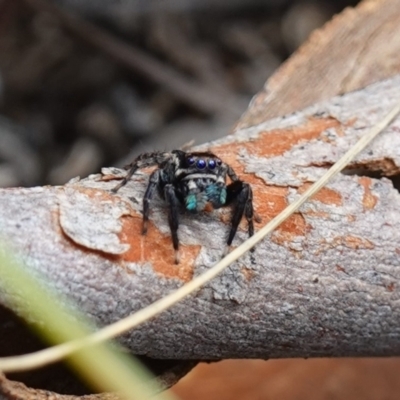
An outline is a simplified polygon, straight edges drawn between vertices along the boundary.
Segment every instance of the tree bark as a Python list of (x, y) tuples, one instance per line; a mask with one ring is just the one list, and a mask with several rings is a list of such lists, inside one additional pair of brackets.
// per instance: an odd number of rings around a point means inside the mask
[[(386, 177), (400, 173), (400, 119), (397, 119), (348, 169), (348, 174), (340, 175), (268, 238), (201, 290), (153, 320), (125, 335), (121, 340), (134, 353), (156, 358), (191, 359), (250, 358), (400, 355), (399, 303), (400, 261), (400, 195), (388, 178), (375, 179), (365, 175), (378, 170)], [(229, 212), (225, 210), (195, 216), (182, 214), (180, 223), (181, 263), (175, 266), (164, 202), (158, 199), (153, 202), (148, 236), (141, 236), (141, 202), (148, 180), (148, 170), (137, 174), (116, 196), (110, 192), (124, 172), (104, 168), (102, 173), (58, 187), (4, 189), (0, 191), (0, 215), (1, 235), (22, 258), (29, 269), (46, 277), (57, 292), (68, 297), (100, 326), (116, 321), (148, 305), (207, 269), (220, 258), (228, 228)], [(288, 117), (278, 118), (232, 135), (207, 147), (233, 166), (241, 178), (253, 186), (255, 208), (265, 223), (299, 195), (400, 99), (400, 75), (392, 79), (312, 107)], [(246, 240), (245, 224), (233, 244)], [(2, 288), (2, 301), (7, 288)]]

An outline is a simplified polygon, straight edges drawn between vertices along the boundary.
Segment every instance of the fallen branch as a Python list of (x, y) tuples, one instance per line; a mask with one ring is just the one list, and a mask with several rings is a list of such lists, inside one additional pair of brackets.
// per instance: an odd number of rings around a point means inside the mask
[[(150, 322), (124, 336), (122, 341), (134, 353), (159, 358), (191, 359), (300, 357), (338, 355), (397, 355), (399, 347), (397, 294), (400, 235), (396, 230), (400, 217), (399, 195), (389, 180), (353, 175), (341, 175), (257, 248), (253, 255), (246, 255), (199, 292)], [(0, 221), (3, 238), (10, 242), (31, 269), (46, 276), (57, 291), (69, 297), (100, 325), (111, 323), (153, 302), (209, 267), (220, 257), (225, 238), (227, 213), (223, 211), (197, 217), (183, 215), (180, 232), (182, 245), (182, 263), (175, 265), (162, 201), (155, 201), (149, 233), (145, 238), (140, 235), (140, 203), (148, 174), (136, 175), (131, 184), (121, 190), (120, 197), (109, 194), (119, 171), (103, 170), (104, 174), (52, 188), (8, 189), (0, 191)], [(289, 118), (283, 118), (241, 131), (208, 147), (233, 166), (253, 187), (256, 208), (265, 223), (301, 193), (349, 148), (351, 144), (384, 115), (400, 98), (399, 77), (308, 109)], [(385, 176), (399, 174), (400, 158), (399, 118), (350, 167), (366, 170), (378, 170)], [(245, 240), (245, 232), (241, 232), (238, 240)]]
[[(387, 128), (390, 123), (397, 117), (400, 111), (400, 102), (380, 121), (359, 139), (351, 148), (296, 200), (290, 204), (256, 233), (214, 265), (208, 270), (173, 292), (153, 303), (147, 307), (104, 328), (82, 339), (72, 340), (55, 347), (34, 354), (0, 359), (0, 370), (13, 372), (42, 366), (60, 360), (77, 351), (113, 338), (123, 334), (167, 310), (208, 283), (264, 239), (289, 218), (331, 181), (335, 176), (346, 168), (352, 160), (370, 144), (377, 135)], [(132, 174), (128, 173), (127, 177), (118, 185), (118, 189), (130, 181)], [(4, 287), (14, 287), (5, 279)], [(29, 312), (23, 315), (27, 318), (32, 317)], [(53, 310), (51, 314), (52, 320), (57, 311)], [(257, 222), (262, 222), (257, 214)], [(111, 191), (116, 194), (116, 187)], [(30, 298), (25, 295), (27, 303)], [(32, 306), (33, 314), (36, 308)], [(27, 281), (24, 286), (30, 285)], [(39, 316), (43, 314), (36, 312)], [(24, 298), (24, 293), (20, 296)]]

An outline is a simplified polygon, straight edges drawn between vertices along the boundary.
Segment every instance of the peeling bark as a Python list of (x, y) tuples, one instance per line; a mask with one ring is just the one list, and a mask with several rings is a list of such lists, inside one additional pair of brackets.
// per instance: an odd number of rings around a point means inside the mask
[[(389, 179), (342, 174), (269, 237), (259, 244), (252, 256), (246, 255), (204, 288), (169, 311), (124, 336), (121, 341), (134, 353), (157, 358), (194, 359), (393, 355), (400, 355), (399, 303), (400, 265), (400, 195)], [(141, 171), (116, 196), (109, 192), (124, 172), (108, 168), (99, 174), (58, 187), (4, 189), (0, 191), (0, 214), (1, 236), (10, 243), (31, 270), (46, 277), (55, 289), (68, 297), (100, 326), (116, 321), (160, 298), (208, 268), (220, 258), (228, 228), (229, 210), (221, 210), (197, 216), (182, 214), (180, 232), (182, 262), (177, 267), (173, 262), (173, 253), (163, 200), (156, 199), (152, 206), (151, 222), (148, 236), (141, 236), (141, 201), (148, 179), (148, 171)], [(330, 100), (287, 117), (272, 120), (210, 144), (208, 148), (234, 167), (242, 179), (252, 184), (256, 209), (265, 223), (297, 197), (400, 99), (400, 76), (360, 91)], [(397, 119), (374, 143), (355, 160), (354, 166), (384, 165), (383, 160), (390, 160), (390, 174), (400, 172), (400, 119)], [(245, 225), (234, 242), (246, 240)], [(7, 289), (3, 287), (1, 296), (4, 302)]]

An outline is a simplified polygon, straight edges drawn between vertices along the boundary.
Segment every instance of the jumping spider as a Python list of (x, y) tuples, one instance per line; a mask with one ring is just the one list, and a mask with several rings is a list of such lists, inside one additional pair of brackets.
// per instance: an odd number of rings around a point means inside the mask
[[(208, 203), (216, 209), (234, 204), (234, 209), (231, 221), (231, 227), (227, 242), (227, 248), (231, 245), (240, 222), (244, 214), (248, 222), (248, 233), (250, 237), (254, 234), (252, 190), (249, 184), (239, 180), (233, 169), (210, 152), (187, 152), (180, 150), (174, 150), (170, 152), (161, 152), (145, 153), (139, 156), (130, 164), (125, 167), (129, 171), (120, 184), (113, 188), (112, 192), (116, 193), (120, 188), (127, 184), (134, 173), (139, 169), (156, 165), (159, 167), (150, 175), (149, 183), (143, 199), (143, 223), (142, 234), (146, 234), (149, 215), (149, 205), (156, 188), (168, 207), (168, 220), (171, 232), (173, 245), (175, 252), (175, 263), (179, 264), (178, 215), (179, 207), (183, 205), (186, 210), (195, 213), (203, 211)], [(228, 176), (231, 181), (228, 185), (226, 182)]]

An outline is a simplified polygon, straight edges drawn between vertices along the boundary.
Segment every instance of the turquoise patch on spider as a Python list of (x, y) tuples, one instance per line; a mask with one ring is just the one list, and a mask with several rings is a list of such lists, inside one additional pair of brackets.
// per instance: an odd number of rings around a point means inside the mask
[(197, 199), (195, 194), (190, 194), (186, 197), (185, 201), (186, 205), (186, 209), (190, 211), (192, 211), (196, 209), (197, 205)]
[(222, 188), (221, 192), (220, 193), (220, 202), (221, 204), (225, 204), (227, 195), (227, 192), (225, 188)]
[(198, 193), (196, 199), (197, 197), (197, 211), (203, 211), (208, 201), (208, 198), (206, 194), (204, 193)]
[(216, 185), (214, 184), (207, 186), (205, 191), (208, 198), (208, 199), (212, 199), (213, 198), (217, 195), (218, 189)]

